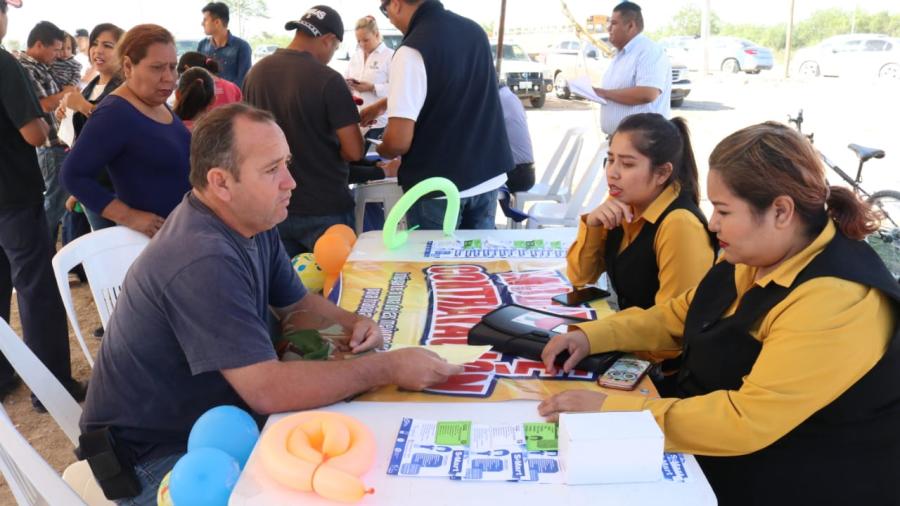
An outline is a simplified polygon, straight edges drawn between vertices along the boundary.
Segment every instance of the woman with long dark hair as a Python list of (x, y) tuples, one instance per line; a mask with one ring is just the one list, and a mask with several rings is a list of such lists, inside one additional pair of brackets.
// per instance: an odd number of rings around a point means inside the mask
[[(667, 301), (696, 285), (713, 265), (715, 257), (715, 241), (706, 228), (706, 219), (700, 209), (697, 168), (686, 122), (681, 118), (668, 119), (656, 113), (640, 113), (625, 118), (611, 137), (606, 170), (609, 198), (589, 214), (582, 216), (577, 237), (567, 256), (568, 277), (575, 287), (595, 282), (601, 273), (605, 272), (623, 310), (632, 307), (647, 308)], [(678, 368), (677, 351), (657, 351), (637, 354), (641, 358), (662, 364), (651, 371), (651, 377), (662, 394), (667, 393), (671, 380)]]
[[(96, 26), (89, 35), (89, 60), (97, 74), (80, 93), (72, 93), (67, 95), (60, 107), (60, 111), (75, 110), (72, 119), (76, 142), (88, 119), (101, 101), (120, 86), (123, 80), (120, 62), (115, 49), (124, 32), (120, 27), (110, 23), (103, 23)], [(97, 230), (115, 225), (115, 223), (103, 217), (99, 213), (82, 206), (92, 230)], [(112, 183), (105, 168), (98, 175), (98, 182), (112, 192)], [(71, 211), (76, 201), (75, 197), (70, 197), (65, 206)]]

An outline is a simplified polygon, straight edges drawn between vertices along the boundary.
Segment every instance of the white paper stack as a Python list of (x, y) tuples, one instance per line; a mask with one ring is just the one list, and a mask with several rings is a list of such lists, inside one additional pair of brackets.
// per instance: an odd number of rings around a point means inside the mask
[(652, 415), (649, 411), (636, 412), (566, 413), (560, 415), (559, 432), (559, 457), (565, 483), (573, 485), (579, 484), (628, 483), (657, 481), (662, 478), (661, 462), (663, 458), (664, 436)]

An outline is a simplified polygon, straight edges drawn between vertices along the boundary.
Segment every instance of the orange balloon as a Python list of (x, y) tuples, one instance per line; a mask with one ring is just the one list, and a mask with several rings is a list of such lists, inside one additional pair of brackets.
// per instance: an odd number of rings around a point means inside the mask
[(352, 228), (346, 225), (342, 224), (337, 224), (330, 227), (325, 231), (324, 235), (339, 235), (344, 238), (350, 247), (354, 246), (356, 242), (357, 238), (356, 234)]
[(327, 275), (323, 284), (323, 296), (328, 297), (335, 284), (339, 278), (341, 274), (337, 273), (335, 274), (327, 274)]
[(323, 271), (329, 274), (335, 274), (339, 273), (350, 254), (351, 247), (347, 243), (344, 238), (336, 234), (326, 235), (320, 237), (316, 242), (314, 246), (314, 255), (317, 263)]

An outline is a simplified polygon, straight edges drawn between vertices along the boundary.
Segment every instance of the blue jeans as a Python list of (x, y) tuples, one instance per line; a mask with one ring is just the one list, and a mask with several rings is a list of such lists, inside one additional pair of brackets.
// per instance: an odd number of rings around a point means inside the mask
[(353, 210), (334, 215), (312, 216), (289, 214), (287, 218), (276, 226), (287, 254), (291, 258), (302, 252), (312, 252), (316, 241), (324, 233), (326, 229), (336, 224), (345, 224), (354, 229), (354, 221)]
[(59, 176), (60, 170), (68, 153), (68, 148), (64, 146), (37, 147), (38, 160), (46, 189), (44, 196), (44, 205), (51, 248), (55, 251), (59, 225), (65, 211), (65, 205), (68, 195), (61, 183)]
[[(457, 229), (478, 230), (482, 229), (491, 230), (495, 229), (495, 216), (498, 199), (498, 191), (494, 190), (489, 192), (471, 197), (461, 199), (460, 212), (456, 225)], [(416, 202), (406, 214), (407, 223), (410, 228), (415, 225), (424, 230), (439, 230), (443, 228), (443, 218), (447, 203), (445, 199), (423, 199)]]
[(146, 462), (135, 466), (134, 470), (141, 487), (141, 491), (139, 495), (131, 498), (116, 500), (116, 504), (120, 506), (157, 506), (157, 493), (162, 480), (184, 454), (175, 454)]

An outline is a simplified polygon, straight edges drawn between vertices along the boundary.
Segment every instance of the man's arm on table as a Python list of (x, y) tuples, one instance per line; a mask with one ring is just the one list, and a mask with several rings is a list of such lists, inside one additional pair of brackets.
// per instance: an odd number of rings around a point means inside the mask
[[(223, 376), (255, 412), (263, 414), (306, 409), (327, 405), (371, 389), (393, 384), (409, 390), (420, 390), (429, 386), (445, 382), (451, 375), (462, 373), (463, 367), (449, 364), (434, 353), (419, 349), (407, 349), (392, 352), (371, 354), (353, 359), (325, 361), (285, 361), (271, 360), (233, 369), (221, 370)], [(349, 343), (353, 351), (369, 350), (382, 344), (380, 330), (373, 321), (344, 310), (317, 295), (307, 294), (303, 299), (286, 308), (275, 309), (276, 314), (284, 320), (298, 321), (311, 314), (339, 324), (351, 333)]]

